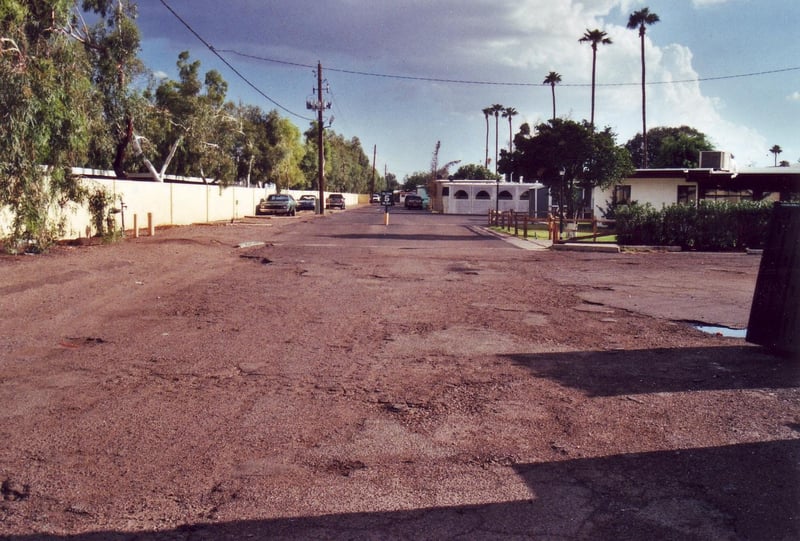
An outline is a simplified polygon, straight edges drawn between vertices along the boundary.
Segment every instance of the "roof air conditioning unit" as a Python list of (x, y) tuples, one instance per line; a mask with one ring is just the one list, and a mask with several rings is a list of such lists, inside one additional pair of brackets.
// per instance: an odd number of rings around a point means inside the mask
[(701, 168), (717, 170), (730, 171), (731, 169), (731, 153), (724, 151), (700, 151), (699, 162), (699, 167)]

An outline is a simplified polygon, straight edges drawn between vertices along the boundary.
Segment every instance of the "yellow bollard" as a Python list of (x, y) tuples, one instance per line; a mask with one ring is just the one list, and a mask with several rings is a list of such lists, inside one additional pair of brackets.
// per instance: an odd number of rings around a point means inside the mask
[(139, 236), (138, 219), (138, 215), (134, 213), (133, 218), (133, 234), (134, 238), (138, 238)]
[(153, 216), (152, 212), (148, 212), (147, 217), (148, 215), (148, 233), (150, 237), (154, 236), (155, 232), (155, 230), (153, 220)]
[(384, 212), (384, 225), (387, 226), (389, 225), (389, 215), (388, 208), (386, 212)]

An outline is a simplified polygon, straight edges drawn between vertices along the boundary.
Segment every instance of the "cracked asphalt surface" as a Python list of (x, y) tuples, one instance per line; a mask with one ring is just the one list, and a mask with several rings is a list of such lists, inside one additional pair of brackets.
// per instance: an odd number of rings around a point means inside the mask
[(109, 245), (63, 246), (44, 256), (0, 257), (0, 540), (414, 539), (800, 539), (800, 377), (797, 360), (774, 355), (741, 339), (702, 333), (686, 322), (743, 328), (747, 323), (760, 257), (746, 254), (658, 253), (595, 253), (525, 250), (481, 231), (484, 217), (445, 216), (395, 209), (387, 227), (375, 206), (290, 218), (249, 218), (235, 223), (159, 229), (155, 235)]

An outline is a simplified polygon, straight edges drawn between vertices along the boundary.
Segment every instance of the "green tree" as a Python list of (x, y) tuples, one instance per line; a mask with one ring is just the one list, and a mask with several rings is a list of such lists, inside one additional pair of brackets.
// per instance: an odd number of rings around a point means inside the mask
[(596, 70), (596, 58), (598, 46), (600, 44), (609, 45), (607, 44), (612, 44), (612, 40), (607, 37), (607, 33), (598, 29), (590, 30), (587, 29), (583, 36), (579, 40), (579, 42), (589, 42), (592, 49), (592, 68), (591, 91), (591, 110), (590, 125), (594, 128), (595, 98)]
[(399, 188), (399, 183), (395, 174), (390, 172), (385, 175), (384, 179), (385, 185), (385, 189), (392, 191)]
[(467, 164), (458, 168), (454, 174), (450, 178), (453, 180), (465, 179), (474, 180), (496, 180), (500, 177), (484, 166), (477, 164)]
[[(325, 189), (331, 191), (340, 191), (356, 193), (368, 193), (372, 175), (372, 166), (357, 137), (347, 139), (328, 128), (325, 132), (324, 144), (325, 174)], [(317, 122), (312, 122), (308, 130), (304, 133), (306, 149), (302, 164), (302, 170), (313, 187), (318, 187), (317, 172)]]
[(4, 248), (14, 251), (34, 246), (38, 249), (46, 249), (63, 231), (63, 213), (68, 202), (84, 200), (86, 193), (78, 179), (71, 175), (71, 165), (84, 161), (88, 145), (88, 118), (94, 115), (89, 66), (83, 50), (64, 30), (68, 25), (73, 4), (72, 0), (40, 0), (35, 2), (7, 0), (0, 2), (0, 102), (2, 106), (0, 135), (0, 207), (6, 207), (12, 213), (11, 230)]
[[(656, 23), (660, 20), (657, 14), (649, 12), (649, 8), (646, 7), (631, 13), (626, 27), (630, 29), (638, 29), (641, 46), (641, 68), (642, 116), (642, 134), (644, 142), (644, 146), (647, 147), (646, 108), (645, 46), (645, 40), (646, 26), (652, 25)], [(643, 153), (642, 168), (648, 168), (648, 158), (647, 153)]]
[(544, 80), (542, 84), (548, 84), (551, 86), (552, 102), (553, 113), (552, 118), (555, 119), (556, 117), (556, 108), (555, 89), (555, 85), (562, 81), (561, 75), (554, 71), (550, 71)]
[(431, 174), (430, 171), (418, 171), (404, 177), (401, 189), (405, 191), (412, 191), (416, 190), (417, 186), (427, 186), (431, 178)]
[[(705, 134), (694, 128), (685, 125), (678, 127), (656, 127), (649, 130), (647, 141), (647, 163), (653, 168), (696, 168), (699, 164), (699, 152), (713, 150), (713, 146)], [(624, 144), (630, 153), (634, 163), (644, 163), (645, 159), (643, 158), (644, 140), (640, 132)]]
[(561, 207), (566, 208), (569, 216), (574, 216), (586, 204), (591, 189), (596, 186), (606, 187), (618, 182), (635, 171), (627, 149), (616, 144), (615, 135), (609, 128), (596, 132), (588, 122), (579, 123), (569, 120), (555, 119), (537, 126), (534, 133), (520, 134), (515, 138), (516, 151), (503, 161), (503, 172), (513, 172), (528, 179), (538, 179), (548, 188), (555, 199), (562, 202)]
[(770, 153), (773, 153), (775, 162), (774, 165), (777, 166), (777, 158), (779, 154), (783, 152), (782, 148), (778, 145), (773, 145), (769, 150)]
[(235, 143), (240, 121), (235, 116), (235, 107), (224, 102), (227, 84), (216, 70), (207, 71), (202, 82), (199, 75), (200, 61), (190, 61), (188, 51), (182, 51), (177, 62), (179, 81), (165, 80), (156, 89), (153, 98), (154, 106), (161, 116), (159, 127), (144, 137), (134, 136), (134, 146), (139, 154), (143, 154), (140, 144), (141, 140), (149, 138), (162, 164), (159, 172), (146, 158), (144, 161), (155, 180), (161, 180), (168, 170), (173, 174), (187, 176), (199, 176), (205, 179), (212, 178), (224, 185), (234, 182), (236, 176)]
[(140, 48), (140, 36), (136, 21), (136, 7), (128, 0), (82, 0), (83, 12), (93, 12), (99, 16), (96, 24), (89, 26), (82, 17), (70, 26), (70, 34), (84, 46), (92, 67), (92, 80), (97, 100), (102, 106), (102, 116), (98, 117), (92, 139), (88, 165), (100, 168), (112, 167), (119, 178), (126, 178), (127, 150), (133, 138), (135, 119), (143, 114), (146, 104), (140, 93), (131, 89), (134, 78), (144, 73), (144, 67), (138, 56)]
[(241, 109), (242, 127), (243, 137), (239, 137), (235, 140), (238, 169), (237, 177), (259, 185), (274, 183), (278, 190), (286, 188), (306, 188), (311, 185), (310, 179), (306, 177), (302, 164), (306, 154), (306, 149), (302, 143), (300, 130), (287, 119), (280, 116), (275, 110), (265, 113), (257, 106), (246, 106)]

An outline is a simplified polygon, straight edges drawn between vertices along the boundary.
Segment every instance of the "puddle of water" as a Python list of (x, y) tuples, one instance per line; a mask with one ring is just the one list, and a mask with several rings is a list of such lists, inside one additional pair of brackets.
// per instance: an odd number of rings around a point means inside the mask
[(734, 338), (746, 338), (747, 329), (735, 329), (722, 326), (717, 326), (695, 325), (694, 327), (699, 330), (706, 333), (711, 334)]

